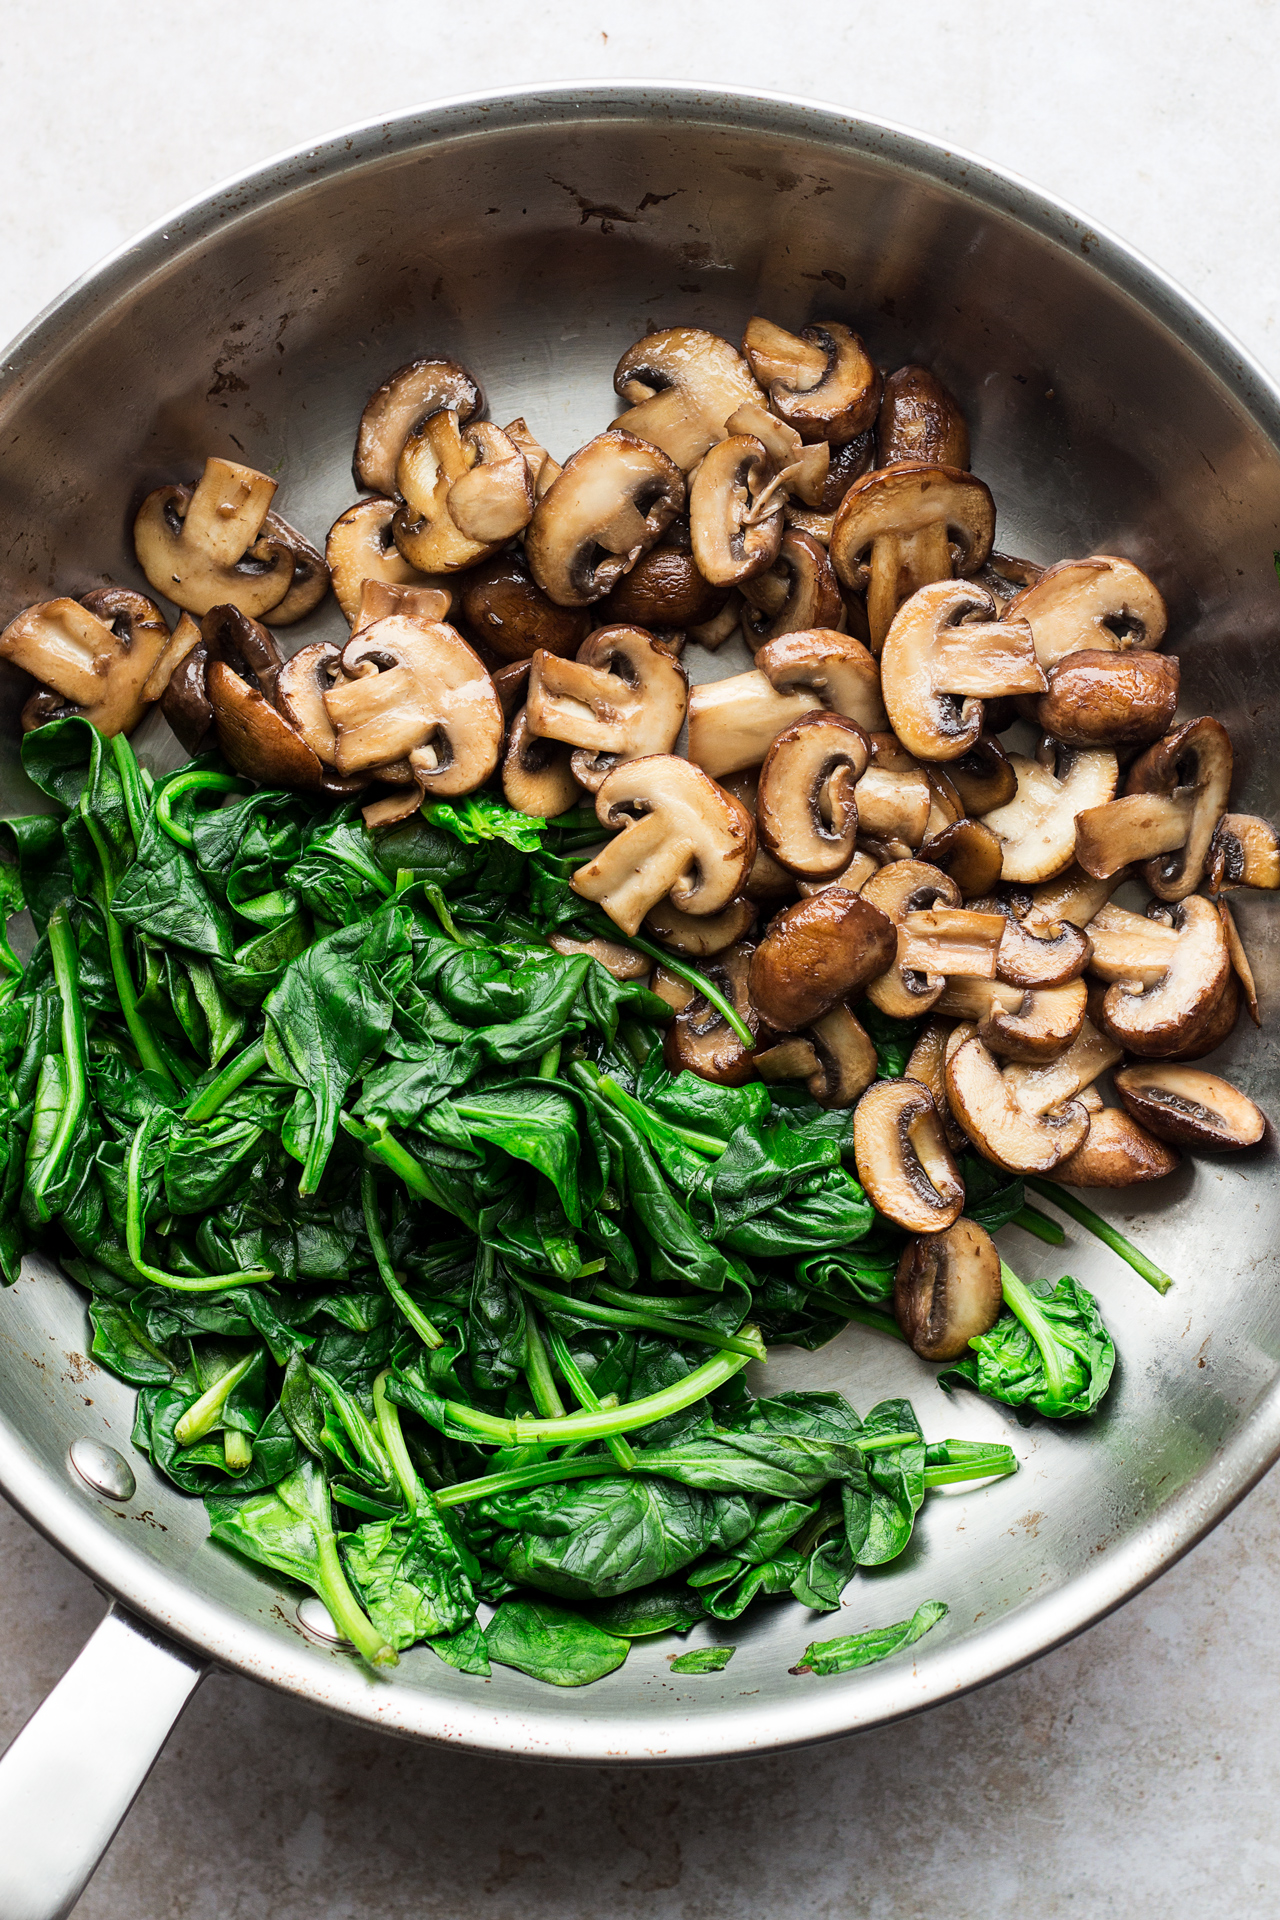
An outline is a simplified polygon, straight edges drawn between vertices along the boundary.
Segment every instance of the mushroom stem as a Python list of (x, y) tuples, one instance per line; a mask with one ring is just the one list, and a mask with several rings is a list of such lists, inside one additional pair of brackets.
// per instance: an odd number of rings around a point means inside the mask
[(1126, 1236), (1073, 1195), (1065, 1192), (1057, 1185), (1035, 1178), (1028, 1178), (1025, 1184), (1078, 1222), (1123, 1259), (1145, 1280), (1162, 1295), (1173, 1285), (1173, 1279), (1139, 1250)]
[(1107, 878), (1128, 864), (1180, 849), (1185, 845), (1194, 808), (1194, 792), (1168, 796), (1151, 793), (1133, 793), (1100, 806), (1082, 810), (1076, 817), (1076, 859), (1086, 872), (1097, 878)]
[(909, 533), (880, 535), (873, 542), (870, 561), (870, 578), (867, 590), (867, 615), (873, 653), (880, 653), (898, 607), (921, 587), (951, 577), (952, 565), (946, 525), (940, 522)]

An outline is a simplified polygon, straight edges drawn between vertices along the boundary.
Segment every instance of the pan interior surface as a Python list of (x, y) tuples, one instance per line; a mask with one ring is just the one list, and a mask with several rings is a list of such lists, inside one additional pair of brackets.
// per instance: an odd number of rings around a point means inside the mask
[[(279, 477), (278, 510), (316, 541), (356, 495), (349, 468), (356, 423), (368, 394), (394, 367), (421, 355), (457, 357), (480, 377), (497, 423), (519, 415), (561, 461), (613, 417), (612, 369), (628, 344), (654, 329), (683, 322), (737, 337), (753, 312), (795, 328), (823, 318), (849, 321), (882, 367), (922, 360), (955, 391), (972, 427), (973, 465), (997, 498), (997, 548), (1042, 562), (1099, 551), (1126, 555), (1151, 573), (1167, 598), (1186, 714), (1218, 714), (1236, 745), (1235, 808), (1280, 816), (1274, 649), (1280, 509), (1277, 397), (1203, 316), (1132, 257), (1026, 189), (913, 137), (816, 107), (722, 92), (638, 87), (557, 89), (428, 109), (275, 162), (173, 218), (72, 290), (7, 356), (0, 379), (0, 624), (33, 600), (114, 582), (141, 587), (128, 532), (142, 494), (223, 454)], [(860, 1412), (891, 1394), (911, 1397), (927, 1438), (1007, 1439), (1022, 1471), (991, 1489), (931, 1495), (908, 1553), (882, 1573), (861, 1574), (831, 1617), (774, 1600), (731, 1626), (636, 1644), (625, 1666), (591, 1688), (560, 1693), (500, 1667), (483, 1683), (417, 1648), (387, 1680), (303, 1632), (295, 1593), (209, 1542), (201, 1503), (182, 1497), (129, 1447), (134, 1392), (87, 1361), (83, 1296), (39, 1257), (0, 1303), (0, 1486), (95, 1578), (157, 1624), (228, 1665), (391, 1731), (541, 1758), (692, 1759), (827, 1737), (918, 1709), (1036, 1655), (1132, 1592), (1227, 1511), (1280, 1446), (1280, 1320), (1273, 1282), (1279, 1182), (1271, 1145), (1236, 1159), (1189, 1161), (1151, 1197), (1138, 1189), (1097, 1203), (1176, 1278), (1164, 1300), (1073, 1225), (1061, 1251), (1009, 1231), (1005, 1256), (1026, 1277), (1072, 1273), (1096, 1294), (1120, 1356), (1112, 1394), (1088, 1427), (1027, 1425), (971, 1394), (949, 1399), (910, 1352), (856, 1325), (815, 1355), (779, 1348), (767, 1368), (770, 1387), (840, 1388)], [(904, 1619), (925, 1599), (946, 1600), (950, 1616), (910, 1653), (860, 1675), (791, 1675), (808, 1640)], [(1225, 1073), (1267, 1110), (1276, 1104), (1276, 1040), (1242, 1023), (1220, 1056)], [(97, 1495), (65, 1465), (68, 1446), (85, 1434), (128, 1455), (139, 1486), (124, 1504)], [(1268, 897), (1232, 896), (1265, 1010), (1278, 1005), (1280, 952)], [(19, 679), (7, 674), (0, 751), (2, 812), (38, 810), (19, 765)], [(687, 1680), (670, 1672), (669, 1656), (712, 1639), (738, 1646), (724, 1673)], [(690, 646), (684, 660), (696, 679), (740, 669), (746, 655), (709, 656)], [(332, 599), (289, 642), (346, 636)], [(143, 745), (174, 750), (152, 722)]]

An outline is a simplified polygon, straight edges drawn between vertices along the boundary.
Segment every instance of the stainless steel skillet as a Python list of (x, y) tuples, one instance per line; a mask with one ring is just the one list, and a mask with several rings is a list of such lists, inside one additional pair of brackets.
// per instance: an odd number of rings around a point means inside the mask
[[(485, 378), (495, 419), (523, 413), (556, 454), (567, 454), (610, 417), (612, 365), (634, 337), (683, 318), (734, 335), (749, 314), (853, 320), (882, 364), (925, 359), (959, 392), (974, 428), (974, 460), (1000, 504), (999, 546), (1041, 560), (1100, 549), (1127, 553), (1154, 574), (1169, 599), (1187, 710), (1217, 712), (1236, 741), (1238, 805), (1280, 815), (1280, 685), (1271, 657), (1280, 609), (1280, 394), (1208, 317), (1127, 249), (1017, 181), (909, 133), (805, 103), (706, 88), (633, 85), (544, 89), (447, 103), (352, 131), (269, 164), (175, 215), (75, 286), (0, 363), (0, 619), (47, 593), (137, 579), (126, 533), (140, 493), (222, 451), (282, 476), (281, 508), (315, 537), (353, 497), (347, 467), (359, 406), (388, 369), (425, 350), (464, 358)], [(731, 1755), (830, 1737), (915, 1711), (1037, 1656), (1141, 1587), (1220, 1518), (1280, 1451), (1280, 1325), (1273, 1251), (1280, 1183), (1269, 1148), (1245, 1160), (1185, 1167), (1156, 1201), (1119, 1199), (1110, 1208), (1178, 1279), (1162, 1302), (1107, 1253), (1073, 1234), (1065, 1259), (1029, 1241), (1012, 1252), (1025, 1273), (1072, 1271), (1098, 1294), (1123, 1359), (1105, 1414), (1085, 1432), (1013, 1427), (987, 1402), (946, 1400), (912, 1357), (855, 1328), (819, 1355), (778, 1352), (770, 1382), (841, 1386), (860, 1408), (892, 1392), (912, 1395), (927, 1436), (1011, 1437), (1024, 1471), (993, 1490), (933, 1499), (910, 1555), (847, 1596), (848, 1627), (902, 1618), (926, 1597), (948, 1600), (952, 1615), (909, 1659), (832, 1680), (789, 1675), (812, 1623), (788, 1603), (746, 1624), (724, 1675), (682, 1684), (669, 1673), (665, 1645), (639, 1643), (625, 1667), (586, 1692), (557, 1693), (503, 1669), (481, 1684), (419, 1650), (383, 1680), (304, 1631), (292, 1595), (207, 1542), (203, 1514), (130, 1453), (131, 1390), (84, 1364), (85, 1318), (76, 1289), (38, 1259), (0, 1303), (0, 1488), (119, 1604), (0, 1765), (0, 1915), (21, 1920), (68, 1912), (207, 1662), (221, 1664), (393, 1733), (534, 1758), (657, 1761)], [(1268, 1107), (1278, 1091), (1275, 1037), (1240, 1028), (1223, 1054), (1233, 1078)], [(1276, 1005), (1280, 959), (1269, 900), (1239, 906), (1265, 1007)], [(131, 1498), (94, 1489), (68, 1462), (83, 1439), (114, 1446), (137, 1475)], [(0, 681), (0, 810), (29, 809), (17, 756), (17, 685)]]

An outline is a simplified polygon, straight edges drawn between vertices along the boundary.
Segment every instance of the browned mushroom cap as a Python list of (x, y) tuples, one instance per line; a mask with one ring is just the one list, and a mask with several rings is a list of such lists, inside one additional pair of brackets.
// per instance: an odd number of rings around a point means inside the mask
[(1273, 890), (1280, 887), (1280, 838), (1272, 824), (1256, 817), (1226, 812), (1215, 830), (1206, 867), (1206, 879), (1211, 891), (1218, 892), (1241, 887)]
[(540, 737), (559, 740), (580, 750), (573, 763), (579, 783), (595, 791), (613, 764), (671, 752), (683, 724), (688, 696), (687, 678), (679, 664), (641, 628), (616, 627), (599, 630), (583, 643), (574, 662), (538, 650), (531, 663), (526, 708), (530, 731)]
[(341, 650), (331, 643), (321, 642), (306, 646), (282, 665), (276, 679), (275, 704), (324, 764), (335, 769), (337, 765), (336, 733), (323, 699), (340, 671)]
[(199, 624), (185, 611), (143, 685), (142, 698), (147, 705), (159, 701), (165, 693), (175, 672), (191, 652), (202, 643)]
[(949, 977), (935, 1003), (938, 1013), (974, 1024), (979, 1036), (994, 1054), (1021, 1063), (1033, 1064), (1056, 1058), (1076, 1040), (1086, 1017), (1089, 990), (1082, 978), (1054, 987), (1021, 989), (997, 980)]
[(510, 725), (524, 706), (532, 661), (521, 660), (493, 671), (491, 678), (505, 719)]
[(847, 866), (855, 853), (858, 819), (854, 787), (871, 759), (866, 735), (855, 721), (819, 710), (806, 715), (778, 735), (768, 751), (759, 778), (756, 819), (760, 844), (787, 868), (808, 878), (833, 878)]
[(263, 615), (273, 627), (293, 625), (321, 603), (330, 586), (330, 572), (324, 557), (317, 548), (278, 514), (269, 511), (262, 527), (262, 539), (271, 546), (292, 555), (293, 564), (292, 582), (283, 598)]
[(1135, 919), (1110, 906), (1090, 924), (1094, 972), (1113, 980), (1102, 1002), (1102, 1017), (1108, 1031), (1130, 1052), (1159, 1059), (1195, 1041), (1217, 1006), (1231, 976), (1230, 958), (1221, 919), (1212, 903), (1194, 895), (1172, 910), (1163, 971), (1152, 980), (1158, 947), (1152, 935), (1141, 945), (1128, 923)]
[(557, 742), (535, 736), (529, 731), (526, 708), (521, 707), (510, 729), (502, 767), (502, 784), (505, 800), (515, 810), (537, 818), (552, 819), (576, 805), (583, 794), (572, 773), (571, 750)]
[[(967, 1137), (951, 1116), (946, 1094), (945, 1065), (948, 1042), (954, 1032), (950, 1022), (930, 1017), (924, 1024), (917, 1036), (905, 1069), (905, 1077), (919, 1082), (928, 1088), (939, 1116), (948, 1145), (956, 1152), (967, 1144)], [(963, 1037), (970, 1037), (971, 1028)]]
[(685, 502), (685, 483), (678, 467), (655, 446), (615, 427), (597, 436), (572, 456), (536, 508), (526, 536), (526, 553), (534, 579), (558, 606), (584, 607), (604, 597), (645, 551), (651, 548)]
[[(737, 1033), (700, 992), (679, 1009), (664, 1038), (663, 1057), (669, 1072), (692, 1071), (700, 1077), (723, 1085), (738, 1086), (757, 1079), (755, 1052), (744, 1047)], [(703, 966), (704, 975), (722, 992), (754, 1035), (758, 1022), (749, 996), (748, 981), (752, 949), (744, 944), (736, 944)]]
[[(678, 514), (659, 539), (619, 581), (597, 613), (608, 624), (633, 624), (652, 629), (694, 630), (713, 624), (731, 599), (727, 589), (713, 586), (699, 572), (693, 555), (688, 517)], [(710, 641), (700, 632), (696, 635), (704, 645), (719, 644), (713, 635)], [(738, 620), (735, 612), (730, 631)]]
[(1006, 752), (991, 734), (983, 734), (964, 755), (947, 763), (947, 773), (958, 793), (967, 817), (978, 819), (1013, 799), (1017, 789), (1016, 773)]
[(985, 823), (962, 816), (938, 832), (924, 839), (919, 848), (920, 859), (947, 873), (956, 883), (964, 900), (972, 903), (975, 896), (988, 895), (1001, 879), (1003, 858), (1001, 844)]
[(447, 618), (452, 596), (447, 586), (420, 573), (406, 561), (392, 539), (392, 524), (398, 504), (390, 499), (364, 499), (345, 511), (333, 524), (327, 537), (325, 555), (336, 599), (353, 631), (369, 621), (361, 618), (362, 596), (367, 582), (378, 582), (393, 586), (442, 588), (443, 605), (432, 617)]
[[(204, 751), (210, 740), (213, 727), (213, 710), (208, 698), (205, 680), (208, 655), (197, 624), (190, 622), (195, 631), (195, 639), (172, 670), (160, 701), (161, 712), (176, 737), (189, 754), (194, 756)], [(190, 621), (190, 615), (183, 615), (183, 621)]]
[(397, 463), (410, 434), (432, 414), (450, 408), (464, 424), (478, 416), (485, 406), (481, 387), (460, 364), (446, 360), (420, 359), (400, 367), (373, 393), (361, 416), (353, 462), (355, 485), (386, 496), (395, 492)]
[(592, 619), (585, 609), (558, 607), (533, 580), (525, 554), (516, 548), (500, 553), (468, 573), (461, 587), (463, 616), (474, 635), (504, 661), (529, 660), (538, 649), (563, 657), (571, 657), (588, 635)]
[(770, 568), (779, 554), (783, 530), (782, 498), (777, 492), (764, 499), (774, 471), (763, 442), (753, 436), (737, 433), (714, 446), (701, 461), (689, 484), (689, 514), (693, 556), (700, 574), (712, 584), (726, 589)]
[(829, 1110), (851, 1107), (876, 1079), (879, 1069), (874, 1043), (846, 1004), (839, 1002), (813, 1022), (808, 1038), (814, 1053), (815, 1067), (805, 1077), (808, 1092), (818, 1105)]
[(945, 1232), (922, 1235), (911, 1241), (900, 1256), (892, 1301), (895, 1319), (909, 1345), (921, 1357), (935, 1362), (962, 1355), (970, 1341), (991, 1330), (1004, 1306), (1000, 1258), (991, 1236), (979, 1224), (961, 1217)]
[(909, 1232), (941, 1231), (954, 1224), (964, 1203), (964, 1187), (945, 1140), (931, 1097), (923, 1086), (911, 1080), (888, 1080), (873, 1085), (861, 1098), (854, 1112), (854, 1152), (859, 1180), (878, 1211)]
[(1243, 995), (1234, 970), (1227, 981), (1221, 996), (1189, 1041), (1160, 1056), (1171, 1061), (1189, 1061), (1201, 1059), (1217, 1050), (1230, 1036), (1238, 1019)]
[(1067, 655), (1086, 650), (1122, 651), (1159, 648), (1168, 622), (1163, 598), (1150, 579), (1129, 561), (1114, 556), (1096, 555), (1081, 560), (1060, 562), (1046, 570), (1036, 583), (1017, 596), (1009, 611), (1031, 624), (1038, 658), (1046, 673)]
[(534, 509), (533, 488), (522, 452), (501, 430), (484, 421), (461, 427), (457, 412), (448, 408), (429, 417), (412, 430), (400, 453), (395, 484), (404, 501), (392, 520), (392, 534), (403, 557), (421, 573), (452, 573), (486, 559), (529, 523)]
[(975, 1036), (960, 1045), (946, 1062), (947, 1095), (953, 1113), (982, 1157), (1012, 1173), (1047, 1173), (1081, 1145), (1089, 1131), (1090, 1115), (1078, 1099), (1071, 1098), (1040, 1113), (1028, 1111), (1018, 1098), (1017, 1068), (1002, 1069), (982, 1039)]
[(1261, 1026), (1261, 1020), (1256, 986), (1251, 966), (1234, 918), (1227, 903), (1220, 899), (1218, 905), (1233, 971), (1242, 991), (1255, 1025)]
[(755, 655), (755, 664), (779, 694), (806, 692), (813, 697), (813, 703), (857, 721), (869, 733), (886, 726), (878, 665), (865, 646), (850, 635), (820, 628), (790, 632), (762, 646)]
[(259, 691), (219, 658), (210, 658), (206, 671), (206, 685), (221, 750), (234, 769), (261, 784), (315, 791), (321, 786), (323, 767), (317, 755)]
[(1166, 901), (1178, 900), (1194, 890), (1203, 876), (1213, 835), (1226, 809), (1233, 769), (1233, 755), (1229, 736), (1219, 720), (1206, 717), (1185, 723), (1152, 746), (1130, 768), (1126, 784), (1126, 794), (1166, 795), (1175, 805), (1189, 804), (1190, 816), (1180, 851), (1150, 842), (1147, 852), (1165, 856), (1147, 860), (1142, 874), (1155, 896)]
[(969, 433), (963, 414), (951, 393), (927, 367), (908, 364), (887, 376), (876, 426), (876, 462), (879, 469), (906, 462), (923, 462), (959, 469), (970, 467)]
[(1142, 649), (1125, 653), (1091, 648), (1063, 657), (1048, 673), (1048, 690), (1036, 703), (1037, 724), (1045, 732), (1073, 746), (1140, 746), (1154, 741), (1167, 730), (1177, 708), (1181, 671), (1177, 658)]
[(274, 705), (279, 674), (284, 663), (280, 648), (273, 635), (259, 622), (249, 617), (232, 603), (211, 608), (201, 623), (201, 637), (210, 660), (220, 659), (247, 681), (252, 679), (266, 698)]
[(1020, 890), (1015, 893), (972, 900), (971, 906), (1004, 916), (1005, 925), (997, 958), (997, 978), (1019, 988), (1042, 988), (1062, 985), (1081, 976), (1089, 963), (1092, 951), (1090, 938), (1069, 921), (1031, 919), (1031, 898)]
[(490, 677), (475, 653), (450, 626), (390, 616), (353, 637), (341, 655), (343, 675), (323, 698), (337, 732), (337, 765), (346, 774), (407, 759), (422, 792), (447, 799), (476, 790), (497, 767), (504, 731), (502, 712)]
[[(1035, 659), (1030, 628), (1024, 621), (994, 621), (995, 601), (987, 591), (974, 583), (945, 580), (921, 588), (898, 609), (885, 638), (881, 659), (881, 686), (890, 724), (904, 747), (919, 758), (940, 762), (959, 758), (976, 746), (983, 728), (983, 699), (1044, 688), (1045, 678)], [(989, 616), (980, 622), (972, 619), (977, 613)]]
[(620, 942), (598, 936), (588, 940), (577, 939), (561, 933), (552, 933), (547, 944), (564, 957), (584, 953), (604, 967), (616, 980), (627, 981), (647, 979), (654, 965), (649, 957)]
[(843, 625), (844, 609), (838, 583), (824, 547), (810, 535), (789, 526), (784, 532), (777, 561), (771, 569), (743, 583), (742, 589), (753, 631), (758, 627), (761, 642), (772, 641), (797, 631), (834, 630)]
[(1122, 1188), (1163, 1178), (1178, 1167), (1181, 1156), (1138, 1124), (1127, 1112), (1114, 1108), (1104, 1108), (1090, 1114), (1090, 1129), (1084, 1143), (1054, 1169), (1049, 1178), (1066, 1185), (1085, 1188)]
[(1114, 794), (1118, 778), (1118, 762), (1110, 749), (1089, 750), (1065, 748), (1045, 739), (1035, 760), (1017, 754), (1009, 756), (1018, 784), (1014, 799), (984, 815), (985, 824), (999, 837), (1003, 848), (1003, 875), (1007, 882), (1027, 884), (1048, 880), (1063, 872), (1075, 858), (1077, 816), (1082, 812), (1106, 805)]
[(231, 603), (251, 617), (259, 617), (282, 602), (294, 583), (295, 554), (272, 541), (263, 531), (278, 482), (254, 469), (211, 456), (197, 486), (165, 486), (147, 495), (134, 522), (134, 543), (138, 562), (151, 585), (182, 608), (201, 615), (219, 603)]
[(524, 418), (520, 416), (508, 423), (503, 432), (520, 450), (525, 460), (535, 500), (539, 500), (562, 470), (561, 464), (555, 460), (531, 432)]
[(916, 860), (900, 859), (883, 866), (866, 881), (860, 897), (885, 915), (894, 928), (895, 948), (891, 964), (868, 984), (867, 995), (881, 1011), (895, 1018), (914, 1018), (928, 1013), (941, 994), (946, 983), (942, 976), (928, 976), (902, 965), (904, 938), (899, 931), (906, 916), (938, 906), (958, 908), (962, 900), (955, 882), (940, 870)]
[(655, 332), (636, 342), (620, 359), (614, 375), (615, 390), (631, 407), (616, 418), (613, 426), (654, 445), (686, 472), (725, 434), (724, 422), (744, 403), (763, 404), (764, 398), (745, 361), (727, 340), (698, 328), (678, 327)]
[[(960, 468), (917, 462), (904, 462), (868, 473), (847, 492), (837, 512), (830, 539), (830, 556), (838, 578), (848, 587), (867, 590), (867, 610), (872, 650), (878, 653), (899, 605), (922, 586), (951, 578), (955, 570), (970, 575), (985, 563), (991, 549), (996, 514), (989, 488)], [(957, 547), (958, 563), (953, 565), (952, 542)]]
[(1045, 569), (1035, 562), (993, 551), (987, 562), (978, 572), (975, 577), (992, 592), (1001, 606), (1006, 609), (1016, 596), (1025, 589), (1036, 584), (1043, 576)]
[(1253, 1101), (1217, 1075), (1180, 1065), (1152, 1065), (1141, 1063), (1128, 1065), (1114, 1076), (1115, 1089), (1128, 1113), (1159, 1138), (1197, 1150), (1235, 1150), (1258, 1144), (1266, 1129), (1266, 1117)]
[(645, 917), (644, 930), (677, 954), (696, 959), (709, 958), (747, 938), (757, 919), (758, 911), (755, 903), (740, 897), (716, 915), (698, 917), (681, 912), (667, 900), (660, 901)]
[(87, 593), (80, 602), (63, 597), (26, 608), (0, 634), (0, 655), (42, 683), (23, 709), (23, 727), (28, 730), (69, 714), (81, 714), (107, 735), (131, 732), (148, 706), (147, 684), (170, 643), (170, 629), (153, 601), (129, 589), (107, 588)]
[(673, 755), (656, 755), (620, 764), (607, 774), (596, 795), (596, 811), (602, 827), (622, 830), (591, 862), (574, 873), (570, 884), (581, 897), (597, 902), (626, 933), (634, 936), (646, 914), (666, 896), (680, 909), (696, 916), (718, 914), (741, 892), (755, 854), (755, 828), (747, 809), (689, 762)]
[(830, 887), (776, 916), (754, 954), (751, 972), (751, 999), (761, 1015), (777, 1032), (788, 1033), (810, 1026), (837, 1003), (859, 992), (892, 962), (896, 949), (896, 933), (888, 917), (866, 898), (837, 887)]
[[(797, 891), (796, 876), (760, 847), (757, 834), (757, 851), (744, 890), (746, 897), (760, 905), (776, 908), (795, 899)], [(726, 776), (721, 783), (744, 807), (754, 823), (756, 810), (759, 768), (741, 770)]]
[(809, 325), (798, 336), (757, 315), (748, 322), (743, 339), (743, 351), (757, 380), (767, 390), (773, 411), (800, 432), (806, 442), (826, 441), (837, 447), (865, 433), (875, 420), (881, 389), (880, 377), (861, 340), (839, 321)]

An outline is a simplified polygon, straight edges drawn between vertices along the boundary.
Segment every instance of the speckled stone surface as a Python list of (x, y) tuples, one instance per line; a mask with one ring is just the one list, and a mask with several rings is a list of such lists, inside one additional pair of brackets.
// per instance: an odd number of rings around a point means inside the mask
[[(817, 1750), (713, 1767), (645, 1771), (554, 1770), (409, 1747), (332, 1721), (234, 1678), (213, 1677), (197, 1695), (77, 1912), (77, 1920), (672, 1920), (844, 1920), (1014, 1920), (1015, 1915), (1211, 1919), (1280, 1909), (1277, 1587), (1280, 1583), (1280, 1481), (1272, 1477), (1184, 1562), (1115, 1616), (1020, 1674), (900, 1726)], [(1272, 0), (1222, 0), (1212, 9), (1129, 0), (1081, 4), (877, 0), (783, 17), (763, 0), (664, 0), (457, 5), (226, 0), (216, 13), (167, 5), (7, 0), (0, 60), (6, 113), (0, 151), (0, 338), (12, 334), (93, 259), (224, 175), (341, 125), (451, 92), (572, 76), (708, 79), (809, 94), (913, 125), (1018, 170), (1137, 244), (1206, 302), (1260, 358), (1280, 367), (1280, 150), (1276, 111), (1280, 10)], [(100, 1595), (14, 1514), (0, 1505), (0, 1746), (8, 1741), (70, 1661), (104, 1610)]]

